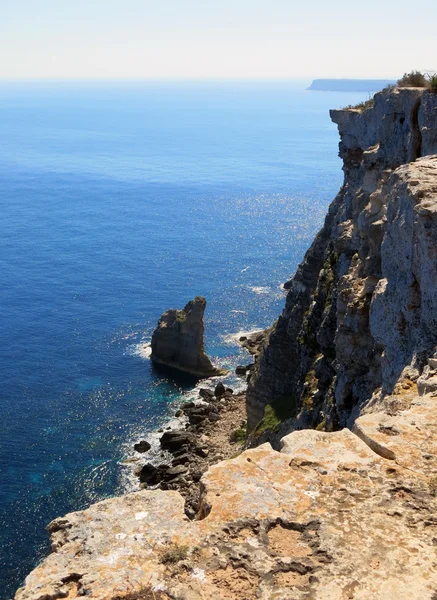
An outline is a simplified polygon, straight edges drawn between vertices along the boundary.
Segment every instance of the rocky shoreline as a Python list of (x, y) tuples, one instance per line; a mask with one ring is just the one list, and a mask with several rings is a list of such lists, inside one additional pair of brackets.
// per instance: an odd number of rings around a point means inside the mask
[[(200, 388), (196, 399), (183, 403), (174, 415), (174, 419), (157, 431), (162, 434), (159, 439), (159, 450), (147, 439), (140, 440), (134, 444), (134, 451), (145, 455), (145, 460), (137, 458), (134, 473), (139, 479), (141, 489), (177, 490), (185, 499), (185, 513), (191, 520), (199, 513), (199, 502), (201, 491), (200, 480), (203, 474), (213, 465), (221, 461), (238, 456), (243, 449), (246, 441), (246, 391), (235, 392), (220, 381), (214, 389)], [(251, 331), (241, 336), (238, 341), (241, 347), (245, 348), (251, 357), (256, 360), (270, 330)], [(254, 363), (250, 361), (246, 364), (237, 366), (234, 372), (239, 376), (249, 379)]]
[[(176, 418), (184, 415), (187, 419), (184, 428), (164, 430), (160, 438), (160, 444), (165, 460), (156, 465), (146, 458), (146, 462), (135, 470), (142, 489), (177, 490), (185, 499), (185, 513), (191, 519), (195, 517), (199, 511), (200, 479), (210, 466), (223, 460), (237, 456), (241, 452), (245, 438), (246, 423), (245, 416), (245, 392), (235, 393), (220, 382), (213, 391), (202, 387), (199, 391), (199, 398), (191, 402), (185, 402), (176, 413)], [(135, 445), (136, 451), (147, 453), (152, 445), (146, 440), (142, 440)]]

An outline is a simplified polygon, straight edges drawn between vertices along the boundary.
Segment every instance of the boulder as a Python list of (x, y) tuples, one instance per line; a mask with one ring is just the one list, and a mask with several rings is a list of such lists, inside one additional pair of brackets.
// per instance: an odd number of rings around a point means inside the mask
[(196, 425), (202, 422), (203, 421), (207, 418), (207, 414), (206, 413), (202, 411), (203, 412), (192, 412), (188, 415), (189, 423), (192, 425)]
[(199, 396), (205, 400), (208, 401), (210, 401), (214, 399), (214, 393), (210, 390), (205, 388), (201, 388), (199, 391)]
[(147, 462), (142, 468), (139, 474), (140, 482), (142, 483), (146, 483), (149, 485), (156, 485), (159, 481), (159, 472), (158, 468), (151, 464)]
[(135, 444), (134, 445), (134, 450), (140, 453), (148, 452), (147, 451), (151, 449), (151, 444), (145, 440), (141, 440), (141, 441)]
[(220, 397), (224, 395), (226, 391), (226, 389), (222, 382), (219, 382), (215, 388), (214, 393), (215, 397), (219, 398)]
[(151, 347), (151, 359), (154, 363), (168, 366), (190, 374), (199, 378), (203, 378), (225, 374), (224, 370), (217, 368), (212, 364), (204, 349), (204, 324), (203, 317), (207, 301), (202, 297), (198, 296), (186, 305), (183, 310), (170, 309), (163, 314), (159, 320), (158, 325), (152, 336)]
[(182, 464), (178, 464), (180, 465), (170, 467), (161, 473), (162, 479), (166, 481), (170, 481), (174, 479), (187, 472), (187, 466), (186, 466)]
[(164, 450), (168, 450), (171, 452), (178, 450), (185, 445), (190, 445), (193, 441), (193, 435), (185, 431), (172, 431), (166, 432), (161, 436), (160, 441), (161, 446)]
[(252, 364), (251, 364), (243, 366), (244, 365), (238, 365), (235, 370), (236, 375), (243, 376), (245, 376), (247, 371), (249, 371), (252, 366)]

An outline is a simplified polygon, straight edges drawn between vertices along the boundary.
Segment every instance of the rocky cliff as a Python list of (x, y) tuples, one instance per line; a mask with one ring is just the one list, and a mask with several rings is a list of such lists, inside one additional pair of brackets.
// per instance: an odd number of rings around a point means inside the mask
[(437, 96), (420, 89), (394, 89), (376, 95), (373, 109), (331, 111), (341, 135), (340, 154), (344, 161), (345, 183), (330, 208), (324, 225), (290, 284), (284, 311), (271, 331), (251, 373), (246, 404), (254, 444), (270, 437), (276, 450), (266, 443), (210, 467), (202, 477), (198, 512), (191, 520), (184, 511), (184, 498), (176, 491), (146, 490), (98, 503), (86, 510), (57, 519), (49, 525), (53, 551), (27, 578), (15, 600), (45, 600), (91, 598), (98, 600), (407, 600), (437, 600), (437, 352), (437, 155)]
[(437, 340), (437, 157), (431, 155), (437, 152), (437, 96), (420, 88), (389, 89), (375, 95), (373, 108), (366, 109), (331, 110), (331, 118), (338, 126), (340, 137), (340, 155), (344, 163), (344, 184), (329, 209), (324, 225), (290, 283), (285, 307), (268, 340), (249, 382), (247, 406), (249, 428), (253, 429), (263, 417), (266, 406), (288, 405), (287, 424), (278, 427), (279, 435), (296, 428), (309, 427), (330, 430), (352, 425), (359, 414), (387, 406), (403, 406), (405, 393), (415, 389), (417, 381), (435, 352)]
[(181, 310), (172, 309), (165, 312), (159, 320), (158, 325), (152, 336), (151, 345), (151, 360), (156, 363), (174, 368), (181, 371), (186, 372), (200, 378), (226, 374), (226, 372), (213, 366), (204, 349), (204, 323), (203, 318), (206, 305), (206, 300), (202, 297), (198, 296), (192, 300)]

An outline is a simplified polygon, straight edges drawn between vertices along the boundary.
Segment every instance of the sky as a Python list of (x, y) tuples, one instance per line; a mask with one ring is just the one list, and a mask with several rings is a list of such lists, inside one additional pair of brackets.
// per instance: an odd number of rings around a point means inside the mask
[(367, 0), (361, 3), (350, 0), (161, 0), (0, 0), (0, 79), (56, 78), (137, 78), (238, 79), (344, 77), (368, 77), (395, 78), (412, 69), (437, 70), (436, 36), (437, 0)]

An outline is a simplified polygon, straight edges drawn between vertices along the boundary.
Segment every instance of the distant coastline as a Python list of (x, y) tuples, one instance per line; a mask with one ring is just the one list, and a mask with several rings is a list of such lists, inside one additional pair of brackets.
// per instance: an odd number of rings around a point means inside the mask
[(396, 84), (394, 80), (378, 79), (315, 79), (307, 89), (311, 91), (324, 91), (347, 92), (364, 92), (375, 93), (390, 85)]

